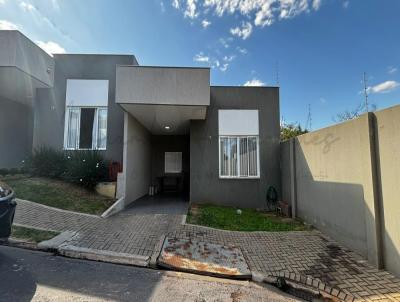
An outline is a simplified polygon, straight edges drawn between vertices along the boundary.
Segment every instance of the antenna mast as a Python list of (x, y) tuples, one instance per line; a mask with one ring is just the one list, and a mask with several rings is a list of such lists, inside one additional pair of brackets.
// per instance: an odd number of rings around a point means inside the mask
[(364, 89), (365, 103), (366, 112), (369, 112), (368, 98), (368, 94), (367, 79), (367, 75), (365, 71), (363, 74)]
[(312, 128), (312, 121), (311, 106), (312, 105), (308, 104), (308, 115), (305, 129), (307, 130), (311, 130)]
[(279, 72), (279, 61), (276, 61), (276, 85), (278, 86), (280, 85)]

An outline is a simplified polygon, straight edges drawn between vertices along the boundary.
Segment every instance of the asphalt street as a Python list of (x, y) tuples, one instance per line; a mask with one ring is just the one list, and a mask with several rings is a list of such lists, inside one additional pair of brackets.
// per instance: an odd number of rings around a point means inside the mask
[(46, 253), (3, 246), (0, 246), (0, 301), (5, 302), (48, 301), (184, 301), (231, 301), (235, 302), (244, 301), (300, 301), (268, 285), (259, 285), (251, 282), (220, 279), (183, 273), (163, 271), (150, 269), (66, 258)]

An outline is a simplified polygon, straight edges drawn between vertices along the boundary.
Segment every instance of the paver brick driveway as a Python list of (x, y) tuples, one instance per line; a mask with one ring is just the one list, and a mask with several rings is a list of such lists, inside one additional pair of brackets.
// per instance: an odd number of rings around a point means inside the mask
[(254, 232), (248, 233), (224, 231), (190, 225), (182, 224), (183, 214), (151, 214), (141, 213), (136, 215), (135, 211), (123, 212), (106, 219), (91, 215), (82, 214), (59, 210), (30, 202), (18, 200), (15, 224), (58, 231), (76, 231), (79, 235), (74, 240), (73, 245), (82, 247), (151, 256), (161, 236), (166, 235), (173, 237), (199, 240), (218, 244), (233, 245), (241, 248), (252, 270), (271, 275), (284, 275), (293, 280), (297, 278), (304, 283), (310, 281), (314, 287), (320, 287), (344, 300), (365, 300), (400, 301), (400, 280), (386, 271), (380, 271), (371, 266), (362, 258), (355, 253), (341, 246), (318, 231), (298, 232)]

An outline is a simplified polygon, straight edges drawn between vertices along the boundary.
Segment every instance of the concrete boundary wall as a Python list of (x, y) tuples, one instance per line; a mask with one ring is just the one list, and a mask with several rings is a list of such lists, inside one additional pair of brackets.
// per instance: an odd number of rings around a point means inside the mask
[(292, 204), (292, 214), (303, 219), (329, 235), (336, 240), (367, 258), (371, 263), (400, 275), (400, 226), (399, 222), (400, 212), (400, 188), (399, 184), (400, 172), (400, 105), (379, 112), (365, 114), (356, 119), (296, 137), (281, 144), (281, 160), (282, 198)]

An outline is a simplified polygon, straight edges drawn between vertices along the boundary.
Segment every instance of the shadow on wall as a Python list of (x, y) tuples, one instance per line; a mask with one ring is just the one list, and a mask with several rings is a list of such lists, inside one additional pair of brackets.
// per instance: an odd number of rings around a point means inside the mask
[[(387, 269), (400, 276), (400, 263), (399, 232), (400, 228), (394, 216), (398, 208), (396, 190), (393, 179), (396, 175), (398, 163), (392, 146), (397, 139), (394, 135), (397, 125), (395, 117), (386, 115), (389, 111), (392, 115), (400, 113), (400, 108), (390, 109), (375, 114), (369, 113), (357, 119), (313, 132), (297, 137), (291, 141), (283, 142), (281, 148), (282, 189), (284, 200), (295, 200), (295, 209), (296, 215), (319, 228), (336, 240), (365, 257), (373, 264)], [(381, 121), (375, 121), (375, 116), (381, 115)], [(380, 134), (384, 135), (383, 140)]]
[[(371, 219), (371, 217), (367, 217), (365, 209), (364, 190), (363, 185), (330, 181), (328, 176), (325, 171), (320, 170), (316, 173), (312, 173), (307, 163), (307, 160), (300, 148), (296, 148), (296, 164), (298, 165), (296, 170), (297, 198), (297, 216), (302, 218), (330, 236), (364, 256), (367, 257), (367, 236), (365, 226), (367, 219)], [(301, 169), (298, 168), (301, 164)]]

